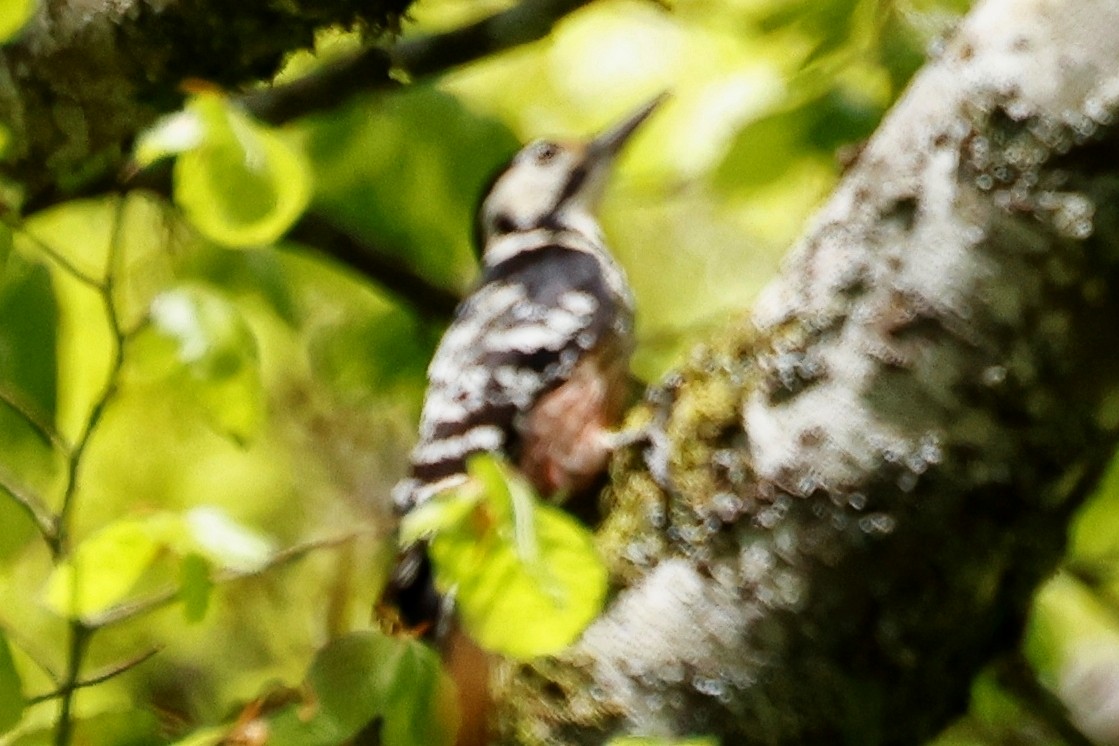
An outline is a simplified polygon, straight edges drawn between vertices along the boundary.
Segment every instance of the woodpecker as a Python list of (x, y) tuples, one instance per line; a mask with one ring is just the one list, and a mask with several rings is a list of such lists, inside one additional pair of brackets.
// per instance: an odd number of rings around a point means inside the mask
[[(594, 213), (618, 152), (664, 98), (662, 94), (589, 142), (536, 141), (524, 147), (496, 177), (482, 201), (476, 222), (482, 269), (478, 283), (458, 308), (431, 361), (417, 441), (411, 457), (411, 474), (392, 491), (396, 510), (403, 515), (436, 494), (464, 482), (467, 458), (480, 452), (499, 452), (518, 467), (543, 497), (560, 497), (585, 491), (603, 474), (612, 446), (612, 428), (618, 424), (629, 388), (629, 362), (634, 346), (632, 294), (624, 273), (606, 246)], [(420, 628), (438, 623), (443, 613), (423, 544), (403, 550), (385, 595), (409, 627)]]

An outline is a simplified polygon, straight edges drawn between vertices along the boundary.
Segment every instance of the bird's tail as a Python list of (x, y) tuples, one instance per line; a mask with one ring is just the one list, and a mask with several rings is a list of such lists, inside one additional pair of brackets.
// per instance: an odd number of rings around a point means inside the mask
[(449, 622), (451, 606), (450, 600), (435, 589), (433, 570), (428, 554), (426, 542), (418, 542), (403, 549), (397, 557), (395, 566), (378, 603), (379, 616), (388, 627), (418, 633), (425, 639), (437, 640), (442, 637)]

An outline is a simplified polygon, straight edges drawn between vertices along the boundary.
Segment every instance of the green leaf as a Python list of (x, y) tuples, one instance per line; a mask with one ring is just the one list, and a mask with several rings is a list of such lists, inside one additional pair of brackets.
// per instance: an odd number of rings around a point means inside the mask
[(37, 4), (36, 0), (4, 0), (0, 5), (0, 41), (4, 41), (14, 36), (27, 22), (36, 10)]
[(421, 744), (452, 744), (458, 728), (457, 700), (454, 685), (449, 677), (444, 673), (437, 654), (429, 647), (414, 640), (394, 641), (403, 642), (395, 662), (395, 673), (389, 680), (385, 695), (385, 719), (381, 735), (384, 746), (409, 746)]
[(264, 414), (264, 394), (260, 377), (260, 364), (255, 336), (239, 310), (231, 303), (213, 291), (197, 286), (185, 286), (159, 295), (153, 302), (150, 313), (152, 331), (157, 338), (140, 336), (134, 344), (155, 377), (167, 377), (198, 403), (205, 416), (216, 429), (240, 442), (250, 441), (260, 429)]
[(101, 612), (124, 599), (151, 564), (164, 542), (162, 527), (149, 521), (134, 519), (124, 519), (109, 525), (91, 535), (80, 543), (70, 557), (55, 567), (47, 581), (45, 601), (50, 609), (62, 616), (72, 618), (88, 618)]
[(243, 573), (258, 571), (266, 565), (275, 551), (273, 543), (262, 535), (239, 524), (224, 512), (214, 507), (200, 507), (190, 510), (185, 519), (194, 549), (204, 559), (221, 567)]
[(3, 629), (0, 629), (0, 735), (10, 730), (20, 722), (26, 703), (22, 689), (22, 682), (13, 660), (10, 647)]
[[(103, 711), (88, 715), (83, 711), (75, 718), (73, 734), (70, 742), (76, 746), (152, 746), (166, 743), (166, 730), (154, 712), (146, 709), (133, 707)], [(50, 725), (40, 729), (24, 733), (10, 743), (5, 741), (5, 746), (51, 746), (56, 743), (56, 725)]]
[(368, 631), (351, 634), (334, 640), (318, 654), (308, 673), (307, 684), (313, 709), (292, 707), (281, 712), (272, 720), (269, 746), (331, 746), (346, 741), (381, 718), (380, 742), (386, 746), (408, 746), (452, 744), (457, 727), (458, 716), (453, 684), (442, 670), (435, 652), (417, 641), (391, 638), (377, 632)]
[(193, 623), (203, 619), (208, 608), (213, 586), (210, 569), (210, 563), (199, 554), (192, 553), (184, 556), (180, 564), (180, 597), (184, 605), (184, 615), (187, 621)]
[(399, 540), (402, 545), (406, 546), (443, 531), (454, 530), (460, 525), (468, 520), (477, 508), (483, 496), (482, 490), (473, 488), (469, 484), (464, 487), (447, 491), (436, 496), (413, 509), (402, 518), (399, 529)]
[(486, 454), (471, 459), (468, 469), (475, 486), (466, 489), (480, 489), (484, 497), (471, 512), (457, 506), (427, 525), (437, 526), (428, 543), (438, 588), (447, 592), (454, 590), (459, 615), (467, 632), (485, 648), (519, 660), (555, 653), (571, 644), (602, 609), (607, 586), (607, 572), (589, 531), (561, 509), (538, 501), (524, 479)]
[(10, 258), (0, 291), (0, 380), (42, 419), (52, 421), (55, 415), (57, 392), (57, 344), (59, 312), (49, 271), (40, 264), (29, 262), (14, 254)]
[[(197, 116), (202, 132), (198, 144), (180, 153), (173, 170), (173, 193), (176, 202), (199, 231), (216, 242), (233, 247), (255, 246), (270, 243), (281, 237), (305, 209), (311, 197), (311, 170), (304, 156), (273, 131), (260, 124), (230, 104), (226, 98), (214, 93), (202, 93), (188, 102), (187, 111)], [(148, 143), (144, 155), (149, 158), (174, 145), (191, 141), (190, 126), (181, 137), (182, 143), (175, 143), (173, 135), (156, 136), (155, 144)]]
[(162, 158), (182, 153), (200, 146), (203, 142), (205, 133), (204, 126), (198, 111), (187, 109), (162, 117), (138, 136), (134, 150), (133, 158), (139, 167), (145, 167)]
[(692, 737), (679, 739), (633, 736), (622, 736), (610, 740), (607, 746), (717, 746), (718, 740), (713, 737)]
[(692, 737), (676, 739), (668, 738), (633, 736), (623, 736), (614, 738), (607, 742), (607, 746), (718, 746), (718, 740), (713, 737)]
[[(2, 275), (12, 251), (14, 241), (11, 228), (5, 224), (0, 223), (0, 277)], [(4, 128), (0, 125), (0, 157), (2, 157), (3, 148), (2, 137)]]

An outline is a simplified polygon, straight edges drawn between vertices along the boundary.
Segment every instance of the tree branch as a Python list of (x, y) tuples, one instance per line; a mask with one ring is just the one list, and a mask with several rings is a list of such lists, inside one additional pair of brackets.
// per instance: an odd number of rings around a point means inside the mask
[(308, 213), (289, 231), (288, 239), (314, 248), (376, 283), (391, 295), (410, 306), (415, 314), (423, 318), (445, 321), (450, 318), (461, 297), (456, 291), (434, 284), (416, 271), (385, 254), (378, 253), (354, 236), (314, 213)]
[(444, 33), (404, 40), (391, 47), (371, 47), (325, 65), (320, 69), (290, 83), (252, 91), (242, 97), (243, 106), (260, 119), (277, 125), (319, 111), (334, 108), (358, 94), (395, 87), (399, 84), (390, 75), (395, 72), (414, 81), (442, 73), (451, 69), (542, 38), (550, 32), (556, 22), (571, 12), (587, 4), (591, 0), (525, 0), (518, 5), (469, 25)]
[(162, 651), (162, 647), (157, 646), (149, 649), (144, 652), (124, 661), (111, 665), (89, 677), (77, 680), (64, 687), (60, 687), (47, 693), (33, 696), (28, 698), (28, 704), (36, 704), (54, 699), (60, 698), (71, 692), (96, 685), (112, 679), (142, 664)]
[[(519, 5), (453, 31), (402, 41), (390, 48), (373, 47), (325, 65), (321, 69), (291, 83), (252, 91), (241, 96), (241, 103), (258, 118), (276, 124), (339, 105), (357, 94), (397, 86), (390, 73), (394, 71), (414, 79), (431, 76), (488, 55), (536, 40), (547, 34), (559, 19), (590, 0), (526, 0)], [(374, 281), (422, 315), (440, 320), (448, 318), (460, 299), (455, 291), (437, 286), (403, 264), (380, 253), (318, 215), (308, 213), (292, 230), (289, 237), (319, 250)], [(115, 135), (111, 168), (99, 166), (96, 177), (50, 181), (50, 174), (39, 168), (33, 176), (21, 170), (32, 164), (15, 161), (6, 175), (23, 181), (29, 190), (23, 209), (30, 214), (74, 196), (90, 196), (125, 188), (144, 188), (167, 196), (170, 192), (170, 170), (160, 163), (122, 185), (119, 180), (125, 152), (124, 144), (158, 112), (137, 112), (131, 129), (121, 128)], [(28, 130), (24, 135), (51, 139), (43, 147), (59, 146), (49, 129)], [(20, 46), (5, 49), (0, 55), (0, 74), (6, 55), (20, 56)], [(58, 160), (60, 152), (42, 153), (45, 160)], [(177, 105), (176, 97), (168, 97), (163, 111)], [(77, 39), (51, 39), (56, 47)], [(0, 122), (5, 115), (5, 102), (0, 95)], [(29, 140), (22, 148), (33, 152), (38, 146)], [(13, 99), (6, 104), (13, 110), (23, 104)], [(111, 21), (127, 24), (114, 15)], [(236, 73), (223, 71), (226, 78)], [(103, 105), (99, 100), (86, 103)], [(35, 29), (32, 38), (43, 29)]]
[(618, 463), (610, 511), (601, 533), (619, 591), (606, 613), (568, 653), (529, 665), (506, 665), (498, 677), (499, 729), (504, 743), (596, 744), (619, 731), (659, 736), (711, 733), (726, 743), (917, 743), (933, 735), (965, 708), (973, 674), (1018, 643), (1033, 590), (1060, 562), (1070, 515), (1114, 450), (1119, 357), (1114, 320), (1119, 312), (1119, 34), (1119, 6), (1109, 0), (986, 0), (974, 10), (942, 54), (922, 72), (854, 164), (758, 304), (751, 327), (729, 329), (659, 389), (644, 410), (659, 443)]

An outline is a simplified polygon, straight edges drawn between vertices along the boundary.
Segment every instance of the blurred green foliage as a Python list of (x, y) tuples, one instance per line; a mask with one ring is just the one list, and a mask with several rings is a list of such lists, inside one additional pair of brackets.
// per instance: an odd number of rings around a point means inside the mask
[(402, 519), (399, 539), (404, 546), (426, 539), (438, 590), (455, 595), (456, 613), (467, 633), (483, 647), (511, 658), (526, 660), (559, 652), (571, 644), (601, 610), (607, 591), (607, 570), (594, 545), (591, 531), (555, 505), (540, 500), (526, 480), (497, 458), (481, 454), (469, 460), (468, 482), (419, 506)]
[(379, 743), (389, 746), (431, 745), (453, 744), (458, 720), (452, 682), (442, 670), (436, 651), (418, 641), (392, 638), (373, 632), (357, 632), (335, 639), (316, 655), (307, 676), (306, 702), (286, 706), (271, 719), (269, 744), (277, 746), (330, 746), (346, 742), (378, 719), (382, 720)]
[[(283, 234), (307, 207), (351, 233), (371, 251), (408, 267), (437, 286), (463, 291), (476, 273), (470, 231), (481, 185), (521, 141), (548, 134), (585, 136), (662, 89), (673, 95), (625, 156), (601, 210), (604, 227), (637, 292), (640, 342), (635, 371), (649, 380), (661, 375), (706, 331), (745, 311), (810, 213), (931, 49), (967, 7), (961, 0), (681, 0), (669, 7), (631, 0), (601, 0), (561, 21), (549, 38), (454, 71), (434, 82), (366, 96), (277, 130), (255, 123), (215, 93), (202, 94), (140, 141), (139, 160), (175, 157), (175, 203), (144, 194), (69, 203), (0, 229), (0, 486), (0, 652), (0, 744), (51, 744), (76, 628), (86, 634), (79, 680), (124, 669), (74, 696), (75, 743), (206, 745), (264, 729), (278, 743), (340, 743), (379, 720), (386, 743), (440, 743), (455, 720), (449, 686), (427, 648), (370, 632), (372, 607), (394, 549), (386, 496), (406, 464), (427, 363), (441, 330), (429, 314)], [(1039, 595), (1026, 652), (1042, 683), (1057, 694), (1086, 691), (1100, 661), (1119, 661), (1119, 469), (1077, 523), (1067, 569)], [(992, 674), (975, 683), (972, 713), (942, 737), (944, 744), (1059, 743), (1060, 737), (1014, 680)], [(503, 7), (506, 3), (424, 0), (406, 34), (447, 29)], [(296, 54), (280, 79), (288, 81), (361, 42), (358, 34), (324, 29), (316, 54)], [(537, 508), (538, 551), (572, 543), (564, 518)], [(0, 37), (16, 33), (33, 4), (9, 1), (0, 12)], [(506, 569), (531, 568), (515, 538), (498, 545)], [(461, 570), (462, 542), (448, 541), (444, 565), (451, 574)], [(512, 501), (510, 483), (499, 479), (488, 494)], [(478, 632), (502, 649), (502, 629)]]

